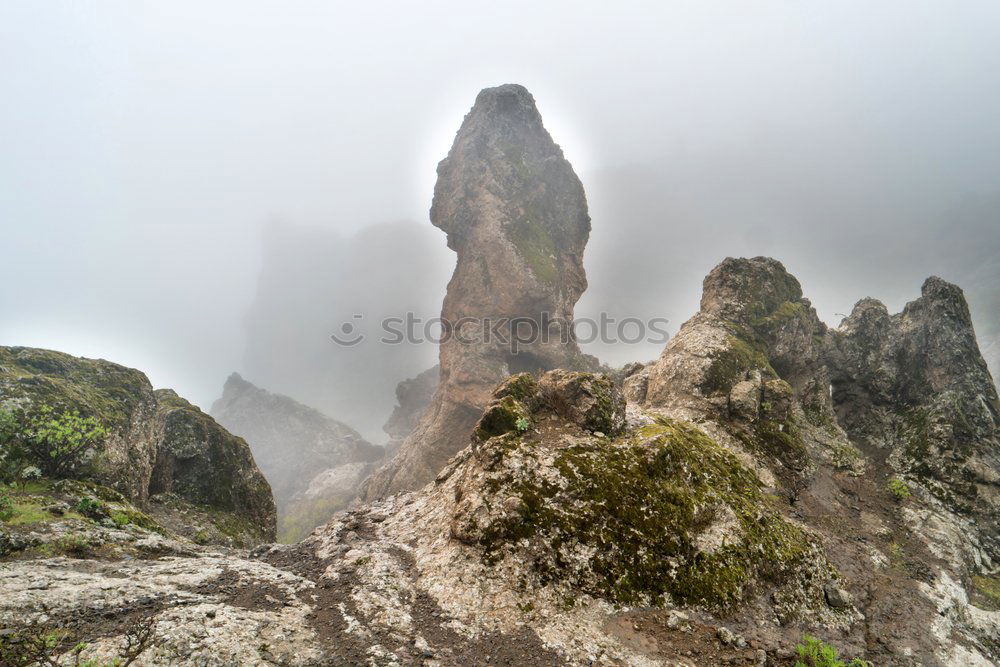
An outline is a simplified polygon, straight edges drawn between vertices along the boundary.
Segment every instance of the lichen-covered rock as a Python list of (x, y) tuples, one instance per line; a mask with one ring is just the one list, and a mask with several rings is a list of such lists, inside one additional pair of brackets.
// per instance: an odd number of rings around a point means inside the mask
[[(466, 436), (478, 419), (497, 382), (510, 373), (561, 368), (588, 370), (597, 367), (596, 361), (580, 354), (572, 329), (573, 307), (587, 285), (581, 258), (591, 230), (585, 195), (578, 177), (544, 127), (532, 96), (520, 85), (505, 85), (483, 90), (465, 118), (447, 157), (439, 164), (430, 221), (446, 233), (449, 247), (457, 253), (457, 264), (442, 306), (442, 319), (461, 329), (440, 346), (440, 384), (422, 419), (391, 460), (370, 479), (365, 496), (370, 499), (415, 488), (432, 479), (449, 458), (466, 445)], [(524, 341), (514, 345), (512, 332)], [(545, 329), (549, 335), (532, 335)]]
[(159, 435), (157, 416), (158, 404), (151, 385), (142, 372), (103, 360), (82, 359), (60, 352), (33, 348), (0, 346), (0, 408), (32, 414), (49, 405), (56, 413), (78, 409), (82, 416), (93, 416), (109, 431), (96, 460), (96, 478), (141, 504), (148, 498), (148, 486), (155, 460)]
[(585, 429), (611, 436), (621, 433), (625, 424), (625, 401), (621, 390), (607, 375), (561, 370), (555, 370), (544, 374), (539, 380), (540, 401), (560, 417)]
[(76, 410), (84, 417), (94, 417), (108, 432), (93, 460), (92, 480), (118, 491), (127, 499), (152, 512), (163, 511), (175, 514), (181, 510), (167, 510), (166, 505), (182, 506), (191, 518), (180, 523), (195, 532), (202, 523), (211, 527), (210, 537), (229, 544), (256, 544), (274, 539), (274, 505), (269, 486), (257, 468), (246, 442), (229, 434), (209, 417), (167, 389), (155, 393), (144, 373), (102, 360), (84, 359), (53, 351), (18, 347), (0, 347), (0, 407), (27, 415), (35, 414), (46, 405), (57, 412)]
[(382, 457), (383, 449), (369, 443), (354, 429), (286, 396), (271, 393), (256, 386), (234, 373), (227, 379), (222, 396), (212, 405), (212, 416), (228, 429), (246, 440), (258, 465), (271, 485), (278, 510), (278, 533), (283, 541), (297, 541), (350, 503), (357, 495), (359, 485)]
[(566, 371), (558, 369), (544, 374), (537, 379), (528, 372), (512, 376), (499, 385), (493, 394), (493, 401), (487, 406), (474, 431), (475, 438), (480, 442), (509, 433), (525, 432), (542, 420), (558, 418), (586, 431), (603, 435), (619, 435), (625, 426), (625, 402), (621, 391), (610, 378), (602, 374)]

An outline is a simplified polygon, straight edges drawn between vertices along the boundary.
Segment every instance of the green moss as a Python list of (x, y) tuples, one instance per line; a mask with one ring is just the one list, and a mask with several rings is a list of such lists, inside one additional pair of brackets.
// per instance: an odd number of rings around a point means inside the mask
[(995, 611), (1000, 611), (1000, 577), (973, 576), (972, 581), (971, 598), (973, 603), (982, 608)]
[(805, 305), (798, 301), (785, 301), (770, 310), (768, 304), (762, 303), (757, 304), (754, 310), (757, 314), (750, 325), (760, 335), (769, 336), (781, 329), (790, 321), (806, 316), (807, 311)]
[[(498, 485), (496, 497), (517, 496), (521, 502), (518, 520), (495, 523), (482, 532), (480, 541), (488, 558), (498, 556), (503, 545), (533, 538), (551, 558), (536, 559), (533, 565), (544, 581), (564, 579), (620, 604), (663, 603), (667, 597), (677, 602), (725, 610), (745, 600), (760, 579), (779, 581), (808, 550), (808, 542), (800, 530), (783, 520), (764, 498), (757, 478), (729, 453), (692, 425), (666, 419), (641, 429), (638, 438), (599, 444), (578, 444), (559, 451), (554, 463), (563, 482), (557, 483), (532, 474), (529, 478)], [(727, 506), (738, 519), (738, 536), (711, 553), (699, 552), (692, 540)], [(585, 572), (574, 571), (580, 563), (565, 562), (562, 554), (572, 551), (575, 544), (592, 553)]]
[(9, 518), (2, 522), (11, 525), (21, 525), (38, 523), (48, 521), (54, 517), (46, 510), (41, 502), (25, 499), (27, 500), (14, 500)]
[(495, 393), (495, 397), (500, 398), (506, 396), (510, 396), (519, 401), (525, 402), (533, 400), (538, 393), (539, 389), (537, 381), (531, 373), (519, 373), (509, 377)]
[(508, 230), (508, 236), (523, 259), (534, 275), (542, 282), (553, 283), (559, 279), (559, 269), (557, 261), (558, 253), (557, 244), (538, 214), (534, 214), (529, 210), (526, 214), (510, 223)]
[(774, 457), (794, 469), (802, 469), (808, 459), (808, 453), (798, 428), (792, 420), (779, 421), (771, 420), (760, 420), (755, 426), (755, 442), (757, 446), (757, 450)]
[(730, 335), (727, 347), (715, 354), (702, 382), (701, 389), (706, 395), (719, 394), (728, 394), (736, 383), (746, 378), (748, 372), (757, 369), (767, 376), (776, 377), (776, 373), (771, 367), (765, 354), (759, 349), (734, 335)]
[(475, 435), (481, 442), (497, 436), (512, 432), (518, 432), (518, 421), (525, 418), (530, 423), (530, 413), (517, 399), (509, 395), (503, 397), (487, 409), (477, 425)]

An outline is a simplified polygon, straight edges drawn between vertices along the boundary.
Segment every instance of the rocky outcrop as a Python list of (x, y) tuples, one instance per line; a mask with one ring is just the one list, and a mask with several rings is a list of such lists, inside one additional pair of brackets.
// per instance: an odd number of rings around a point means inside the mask
[(149, 496), (161, 504), (167, 495), (181, 499), (189, 504), (209, 508), (227, 518), (216, 522), (227, 535), (255, 535), (250, 544), (272, 541), (275, 537), (276, 509), (269, 484), (258, 468), (246, 442), (225, 429), (211, 417), (169, 389), (155, 390), (158, 407), (158, 420), (162, 425), (162, 434), (149, 484)]
[(93, 460), (92, 480), (120, 492), (123, 497), (156, 516), (189, 513), (188, 520), (172, 523), (182, 532), (202, 532), (205, 540), (226, 544), (251, 545), (275, 539), (275, 509), (269, 485), (259, 471), (245, 442), (229, 433), (208, 416), (169, 390), (154, 391), (144, 373), (106, 361), (79, 358), (57, 352), (30, 348), (0, 347), (0, 408), (28, 417), (47, 407), (56, 414), (74, 410), (84, 417), (94, 417), (107, 431)]
[(901, 313), (890, 315), (883, 304), (873, 299), (862, 299), (836, 331), (832, 331), (829, 364), (834, 371), (832, 393), (839, 418), (853, 438), (896, 473), (925, 490), (948, 511), (972, 518), (978, 529), (968, 537), (976, 543), (968, 551), (972, 566), (983, 561), (980, 549), (992, 560), (1000, 560), (1000, 404), (992, 378), (978, 348), (969, 310), (961, 288), (933, 276), (923, 284), (920, 298), (907, 304)]
[(382, 457), (383, 449), (367, 442), (352, 428), (290, 398), (261, 389), (234, 373), (225, 384), (222, 397), (213, 404), (211, 411), (217, 421), (247, 441), (260, 468), (271, 484), (278, 509), (278, 530), (282, 541), (297, 541), (356, 498), (358, 486)]
[[(465, 118), (447, 157), (440, 163), (430, 216), (433, 224), (448, 234), (448, 246), (457, 253), (457, 263), (442, 308), (442, 319), (456, 328), (440, 348), (440, 385), (428, 410), (393, 459), (369, 481), (368, 498), (416, 488), (432, 478), (449, 457), (463, 446), (465, 435), (475, 422), (496, 383), (509, 373), (596, 365), (581, 355), (572, 332), (573, 307), (587, 285), (581, 259), (591, 226), (581, 182), (544, 127), (532, 96), (520, 85), (505, 85), (483, 90)], [(527, 340), (514, 345), (512, 331)], [(548, 335), (531, 335), (544, 329)]]
[(809, 301), (803, 297), (798, 281), (772, 258), (748, 259), (726, 259), (705, 278), (700, 312), (684, 324), (657, 361), (625, 381), (634, 397), (645, 407), (676, 418), (710, 421), (714, 435), (745, 454), (746, 460), (763, 461), (793, 487), (801, 483), (814, 459), (821, 459), (857, 473), (864, 463), (835, 418), (829, 391), (829, 373), (824, 363), (826, 326), (819, 320)]

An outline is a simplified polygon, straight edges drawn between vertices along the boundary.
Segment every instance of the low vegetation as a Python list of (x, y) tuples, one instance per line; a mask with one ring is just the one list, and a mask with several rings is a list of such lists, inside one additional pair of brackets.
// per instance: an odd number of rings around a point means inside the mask
[(80, 639), (74, 632), (61, 628), (55, 628), (39, 623), (30, 623), (17, 628), (10, 629), (0, 636), (0, 665), (12, 667), (65, 667), (126, 667), (134, 663), (143, 652), (155, 646), (157, 623), (152, 616), (137, 616), (128, 621), (125, 626), (117, 656), (108, 660), (83, 657), (89, 646), (87, 642)]
[(872, 663), (860, 658), (854, 658), (847, 662), (839, 658), (837, 650), (816, 637), (804, 635), (802, 642), (798, 644), (796, 650), (798, 658), (794, 667), (873, 667)]
[(99, 420), (91, 416), (83, 416), (76, 410), (59, 412), (49, 405), (42, 405), (34, 413), (18, 415), (10, 411), (0, 411), (0, 482), (25, 481), (42, 477), (53, 479), (79, 479), (86, 476), (97, 449), (109, 432)]

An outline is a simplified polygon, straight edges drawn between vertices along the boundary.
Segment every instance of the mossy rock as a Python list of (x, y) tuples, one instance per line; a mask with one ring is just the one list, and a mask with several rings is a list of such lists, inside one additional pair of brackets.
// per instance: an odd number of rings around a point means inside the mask
[[(692, 424), (663, 419), (644, 428), (634, 437), (569, 446), (556, 451), (550, 468), (532, 459), (539, 455), (536, 447), (523, 446), (508, 455), (508, 463), (490, 477), (487, 516), (494, 518), (457, 517), (474, 527), (463, 534), (480, 545), (488, 563), (508, 556), (528, 563), (543, 583), (559, 581), (622, 605), (678, 603), (723, 611), (745, 603), (764, 582), (779, 583), (795, 574), (797, 565), (813, 551), (809, 540), (801, 530), (784, 520), (769, 503), (755, 475), (733, 456)], [(735, 516), (735, 528), (730, 539), (710, 550), (700, 548), (698, 538), (719, 516)]]
[(734, 335), (730, 335), (724, 348), (715, 353), (702, 381), (700, 388), (705, 395), (728, 395), (736, 383), (747, 378), (751, 371), (757, 370), (768, 379), (777, 377), (764, 352), (757, 346), (741, 339)]
[(530, 406), (537, 398), (539, 390), (539, 386), (537, 381), (531, 373), (518, 373), (507, 378), (494, 392), (494, 398), (501, 398), (509, 396)]
[(567, 371), (559, 369), (544, 374), (539, 381), (539, 390), (543, 407), (570, 422), (586, 430), (603, 433), (607, 435), (617, 435), (623, 431), (625, 422), (625, 398), (620, 388), (608, 375), (578, 371)]
[(170, 390), (157, 390), (156, 395), (159, 402), (163, 433), (150, 486), (150, 495), (173, 494), (220, 516), (219, 523), (232, 528), (219, 530), (240, 542), (267, 541), (274, 539), (276, 532), (276, 511), (269, 484), (256, 466), (248, 445), (244, 440), (228, 432), (212, 418)]
[(475, 427), (474, 436), (480, 441), (485, 441), (495, 437), (525, 429), (520, 427), (531, 422), (531, 413), (529, 409), (511, 395), (506, 395), (492, 403), (486, 410)]
[(147, 377), (139, 371), (106, 361), (79, 358), (56, 351), (18, 347), (0, 347), (0, 405), (31, 414), (45, 404), (57, 411), (76, 410), (86, 417), (95, 417), (108, 429), (120, 429), (126, 427), (136, 410), (153, 402), (152, 388)]

